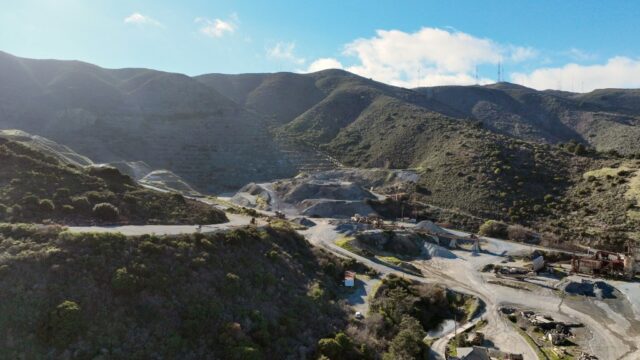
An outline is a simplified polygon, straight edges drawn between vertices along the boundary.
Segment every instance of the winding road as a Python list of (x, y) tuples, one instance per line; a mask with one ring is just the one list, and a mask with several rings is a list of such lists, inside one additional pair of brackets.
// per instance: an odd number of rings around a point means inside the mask
[[(532, 293), (488, 283), (483, 274), (478, 271), (484, 264), (500, 262), (501, 258), (495, 254), (520, 250), (531, 250), (530, 247), (494, 239), (485, 239), (488, 252), (476, 257), (465, 251), (456, 251), (457, 259), (436, 258), (419, 263), (424, 277), (417, 276), (403, 272), (385, 263), (366, 258), (348, 251), (336, 245), (335, 241), (344, 235), (337, 231), (332, 219), (313, 219), (316, 225), (301, 232), (312, 244), (324, 248), (338, 256), (352, 258), (374, 269), (384, 276), (393, 273), (419, 282), (444, 284), (453, 290), (473, 295), (485, 302), (485, 310), (461, 328), (469, 327), (482, 318), (489, 322), (483, 329), (486, 337), (492, 339), (495, 346), (505, 351), (523, 354), (525, 359), (538, 359), (533, 348), (517, 333), (513, 331), (512, 325), (499, 314), (498, 309), (502, 306), (513, 306), (529, 309), (571, 321), (584, 323), (593, 335), (589, 350), (603, 359), (640, 359), (640, 338), (637, 332), (628, 333), (631, 329), (588, 309), (576, 309), (566, 304), (554, 291), (545, 289)], [(197, 232), (199, 226), (191, 225), (130, 225), (122, 226), (68, 227), (71, 232), (120, 232), (126, 235), (137, 235), (153, 233), (160, 235), (174, 235)], [(230, 220), (227, 224), (203, 225), (200, 231), (204, 233), (222, 231), (248, 225), (252, 217), (243, 215), (227, 214)], [(445, 335), (433, 343), (430, 359), (444, 359), (445, 344), (455, 335), (451, 333)], [(628, 323), (633, 323), (633, 332), (640, 328), (640, 319), (630, 319)], [(451, 231), (462, 235), (466, 233)]]

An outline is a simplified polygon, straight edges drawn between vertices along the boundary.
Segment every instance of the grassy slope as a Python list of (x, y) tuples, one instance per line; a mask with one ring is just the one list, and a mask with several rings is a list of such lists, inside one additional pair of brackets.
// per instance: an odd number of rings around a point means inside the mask
[[(127, 359), (170, 358), (194, 359), (213, 358), (237, 359), (284, 358), (297, 355), (302, 347), (310, 348), (323, 336), (331, 334), (345, 325), (346, 313), (334, 300), (344, 267), (340, 260), (310, 246), (300, 235), (285, 229), (240, 229), (225, 234), (166, 237), (147, 236), (128, 238), (115, 234), (79, 234), (61, 233), (54, 228), (1, 225), (0, 230), (0, 284), (5, 291), (0, 301), (0, 358), (58, 358), (68, 352), (79, 358)], [(78, 305), (63, 309), (57, 307), (69, 300)]]
[(181, 196), (162, 193), (145, 189), (136, 184), (132, 179), (111, 168), (84, 168), (63, 164), (59, 160), (21, 143), (0, 139), (0, 160), (3, 165), (0, 169), (0, 212), (0, 218), (12, 221), (28, 221), (41, 222), (47, 219), (68, 224), (100, 222), (92, 213), (93, 205), (104, 202), (111, 203), (119, 209), (120, 215), (118, 221), (133, 223), (217, 223), (226, 221), (226, 216), (221, 211), (195, 201), (185, 199)]
[(626, 244), (628, 240), (640, 241), (640, 200), (638, 196), (640, 192), (640, 160), (621, 160), (602, 159), (593, 161), (589, 167), (575, 182), (562, 198), (551, 209), (552, 213), (546, 222), (553, 230), (562, 235), (565, 240), (577, 240), (591, 246), (600, 247), (617, 250), (626, 250)]
[(637, 90), (599, 90), (585, 94), (579, 94), (552, 92), (541, 92), (513, 84), (501, 83), (482, 87), (450, 86), (417, 89), (417, 91), (428, 95), (432, 98), (444, 103), (461, 112), (470, 118), (482, 121), (493, 130), (526, 140), (540, 141), (554, 143), (575, 140), (591, 145), (601, 151), (615, 150), (624, 154), (640, 153), (640, 146), (637, 142), (640, 132), (640, 111), (632, 105), (637, 96)]

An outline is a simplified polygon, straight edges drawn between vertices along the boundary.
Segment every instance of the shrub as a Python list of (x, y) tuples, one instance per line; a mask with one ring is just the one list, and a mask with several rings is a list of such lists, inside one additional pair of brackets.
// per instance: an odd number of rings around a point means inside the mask
[(123, 267), (116, 270), (112, 278), (111, 284), (114, 291), (118, 293), (125, 294), (131, 294), (137, 290), (138, 282), (135, 275), (129, 273), (127, 268)]
[(69, 189), (65, 188), (60, 188), (55, 191), (53, 199), (58, 203), (66, 203), (69, 201), (70, 191)]
[(479, 233), (486, 236), (504, 238), (508, 236), (507, 229), (507, 225), (501, 222), (493, 220), (489, 220), (482, 224), (479, 229)]
[(92, 211), (94, 216), (99, 219), (105, 221), (116, 221), (119, 216), (119, 212), (118, 208), (113, 205), (109, 203), (99, 203), (94, 206)]
[(39, 201), (39, 209), (44, 212), (53, 212), (55, 209), (54, 203), (51, 200), (47, 199), (43, 199)]
[(62, 208), (63, 212), (69, 214), (73, 213), (75, 210), (75, 208), (71, 205), (63, 205)]
[(37, 196), (33, 195), (26, 195), (20, 200), (20, 204), (25, 207), (28, 208), (35, 209), (38, 205), (40, 201), (40, 200)]
[(73, 198), (71, 203), (74, 208), (80, 210), (78, 211), (86, 212), (90, 210), (91, 210), (91, 204), (88, 199), (87, 197), (81, 196), (82, 197), (77, 197)]
[(42, 335), (47, 343), (60, 347), (66, 346), (75, 340), (82, 331), (83, 327), (81, 308), (76, 302), (67, 300), (59, 304), (54, 310), (50, 312), (43, 329)]
[(530, 231), (524, 227), (520, 225), (509, 225), (507, 229), (508, 237), (508, 239), (519, 242), (527, 242), (529, 239), (530, 235)]

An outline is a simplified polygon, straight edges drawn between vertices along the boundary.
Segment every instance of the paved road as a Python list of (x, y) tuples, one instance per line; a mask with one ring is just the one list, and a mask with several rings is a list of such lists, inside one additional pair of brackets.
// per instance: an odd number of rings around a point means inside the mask
[(168, 235), (175, 235), (199, 232), (206, 233), (215, 232), (245, 226), (249, 224), (251, 218), (247, 216), (227, 213), (230, 222), (219, 224), (204, 224), (199, 231), (199, 225), (139, 225), (107, 226), (69, 226), (68, 230), (74, 232), (118, 232), (128, 236), (136, 236), (145, 234)]

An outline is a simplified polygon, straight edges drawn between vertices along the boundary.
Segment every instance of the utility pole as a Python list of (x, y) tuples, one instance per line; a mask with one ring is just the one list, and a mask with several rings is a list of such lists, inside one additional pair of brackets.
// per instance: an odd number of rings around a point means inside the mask
[(455, 312), (454, 313), (454, 339), (456, 343), (456, 348), (459, 345), (457, 337), (457, 316)]

